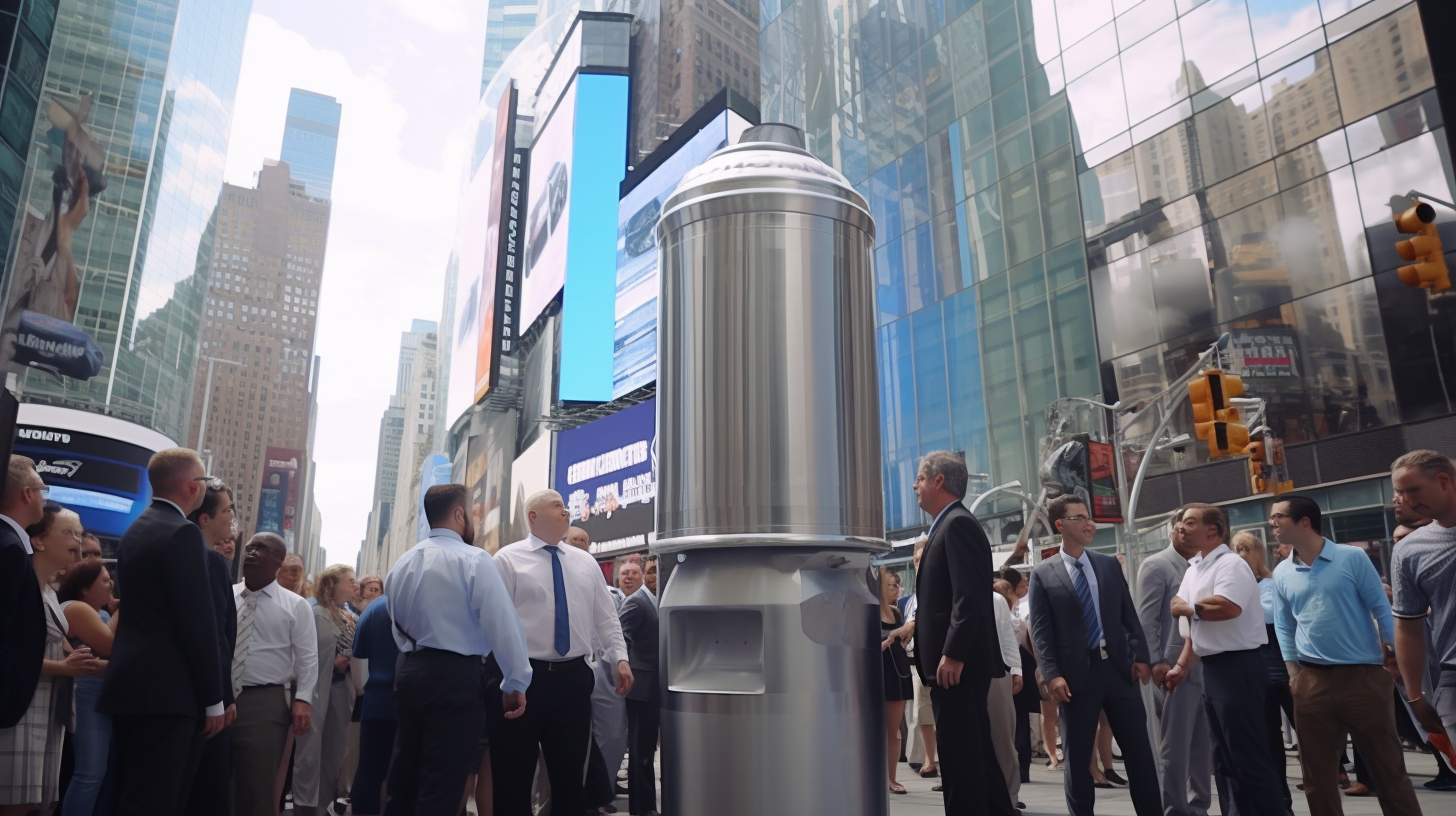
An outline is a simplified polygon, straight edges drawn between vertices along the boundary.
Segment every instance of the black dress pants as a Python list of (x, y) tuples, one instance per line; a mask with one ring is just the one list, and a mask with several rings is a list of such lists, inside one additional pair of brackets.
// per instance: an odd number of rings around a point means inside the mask
[(589, 751), (584, 786), (584, 794), (589, 808), (594, 809), (614, 803), (616, 796), (616, 773), (609, 774), (603, 754), (593, 734)]
[(660, 727), (660, 709), (657, 700), (647, 701), (628, 698), (626, 702), (628, 725), (628, 773), (629, 813), (633, 816), (641, 816), (657, 809), (654, 757), (656, 752)]
[(229, 726), (212, 738), (204, 741), (199, 762), (187, 801), (186, 812), (190, 814), (207, 814), (211, 816), (232, 816), (231, 786), (232, 782), (232, 734)]
[(1257, 649), (1226, 652), (1204, 658), (1204, 704), (1214, 741), (1216, 759), (1223, 772), (1227, 791), (1241, 816), (1284, 816), (1286, 810), (1276, 767), (1283, 767), (1282, 749), (1277, 758), (1271, 755), (1271, 741), (1266, 717), (1267, 679), (1264, 659)]
[(1100, 717), (1105, 712), (1114, 736), (1122, 750), (1133, 805), (1138, 816), (1161, 816), (1163, 809), (1157, 766), (1148, 736), (1145, 710), (1139, 686), (1132, 679), (1130, 669), (1126, 674), (1107, 659), (1097, 659), (1094, 654), (1090, 656), (1086, 678), (1070, 688), (1071, 702), (1060, 704), (1060, 730), (1062, 735), (1066, 766), (1064, 788), (1068, 811), (1073, 816), (1092, 816), (1095, 794), (1090, 769)]
[(203, 721), (197, 717), (167, 716), (114, 716), (113, 737), (117, 746), (119, 788), (114, 811), (115, 816), (182, 816), (201, 755), (204, 741), (201, 731)]
[(475, 770), (472, 766), (483, 728), (482, 707), (482, 675), (479, 657), (431, 649), (407, 653), (396, 677), (396, 707), (398, 716), (384, 811), (384, 816), (457, 816), (467, 776)]
[(932, 685), (931, 693), (937, 736), (937, 750), (943, 789), (945, 816), (1013, 816), (1018, 813), (1010, 799), (1009, 791), (996, 758), (987, 708), (990, 679), (963, 675), (961, 684), (948, 689)]
[[(532, 660), (533, 678), (526, 693), (528, 704), (523, 716), (508, 721), (501, 706), (486, 706), (486, 724), (490, 736), (495, 816), (532, 816), (531, 789), (538, 756), (543, 757), (550, 783), (552, 812), (561, 816), (586, 814), (585, 773), (591, 743), (591, 694), (595, 683), (594, 674), (583, 657), (559, 662)], [(501, 673), (492, 658), (486, 695), (499, 700)]]

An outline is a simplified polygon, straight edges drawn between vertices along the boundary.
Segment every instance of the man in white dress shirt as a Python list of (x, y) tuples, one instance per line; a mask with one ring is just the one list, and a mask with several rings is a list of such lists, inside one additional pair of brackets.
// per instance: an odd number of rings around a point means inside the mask
[[(393, 758), (387, 780), (384, 816), (456, 816), (467, 777), (479, 767), (476, 752), (483, 728), (481, 702), (488, 714), (506, 721), (521, 717), (526, 711), (526, 693), (533, 672), (526, 659), (525, 635), (491, 555), (468, 543), (476, 538), (469, 512), (467, 488), (459, 484), (433, 485), (422, 500), (431, 535), (401, 556), (384, 581), (395, 641), (403, 655), (395, 680), (397, 721)], [(487, 690), (480, 659), (489, 653), (503, 679)]]
[[(232, 783), (234, 816), (272, 816), (277, 809), (274, 785), (290, 725), (297, 736), (309, 731), (317, 681), (317, 642), (313, 614), (306, 599), (283, 588), (275, 578), (287, 552), (284, 540), (272, 533), (258, 533), (245, 545), (242, 569), (243, 581), (233, 586), (238, 619), (238, 633), (233, 657), (231, 681), (236, 699), (237, 717), (230, 729), (233, 750)], [(290, 704), (289, 689), (296, 678), (297, 692)]]
[(496, 816), (531, 816), (531, 782), (539, 749), (550, 777), (552, 809), (563, 816), (579, 816), (587, 812), (584, 777), (591, 740), (593, 672), (586, 659), (592, 653), (593, 635), (601, 642), (606, 659), (616, 666), (618, 695), (625, 695), (633, 681), (616, 609), (595, 559), (582, 550), (562, 543), (569, 527), (569, 514), (559, 493), (548, 490), (531, 495), (526, 504), (529, 537), (501, 549), (495, 557), (506, 589), (525, 628), (532, 675), (528, 693), (534, 704), (525, 716), (509, 721), (491, 708), (487, 708)]

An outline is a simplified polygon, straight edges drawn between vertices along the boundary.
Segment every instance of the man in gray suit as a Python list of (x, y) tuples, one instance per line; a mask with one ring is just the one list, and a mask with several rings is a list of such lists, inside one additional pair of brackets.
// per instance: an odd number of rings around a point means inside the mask
[(1212, 740), (1202, 702), (1202, 666), (1197, 664), (1184, 683), (1194, 685), (1195, 694), (1169, 695), (1163, 687), (1166, 675), (1181, 653), (1184, 641), (1170, 610), (1171, 599), (1176, 595), (1195, 549), (1186, 545), (1178, 523), (1181, 511), (1173, 517), (1173, 532), (1170, 546), (1146, 559), (1138, 572), (1138, 612), (1148, 643), (1152, 664), (1154, 706), (1159, 736), (1159, 766), (1165, 816), (1207, 816), (1211, 800)]
[(660, 697), (658, 679), (659, 630), (656, 598), (644, 584), (641, 565), (630, 561), (620, 567), (620, 578), (624, 588), (636, 587), (622, 605), (620, 620), (628, 652), (628, 659), (635, 681), (626, 698), (628, 729), (628, 777), (629, 811), (632, 816), (656, 816), (656, 780), (654, 764), (660, 721)]

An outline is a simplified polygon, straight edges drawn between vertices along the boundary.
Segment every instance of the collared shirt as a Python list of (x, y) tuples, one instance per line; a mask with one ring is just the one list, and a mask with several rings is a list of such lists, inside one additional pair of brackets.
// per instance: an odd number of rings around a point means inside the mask
[(504, 676), (503, 692), (524, 692), (530, 685), (532, 673), (525, 651), (525, 636), (495, 560), (484, 550), (465, 543), (456, 532), (435, 527), (427, 537), (400, 557), (385, 580), (396, 645), (404, 652), (432, 648), (470, 656), (494, 655)]
[(956, 500), (947, 505), (942, 510), (936, 517), (932, 523), (927, 533), (927, 540), (933, 535), (942, 519), (950, 509), (961, 504), (961, 500)]
[(179, 514), (186, 518), (188, 513), (183, 512), (179, 505), (168, 499), (154, 496), (154, 500), (163, 502), (177, 510)]
[(903, 614), (904, 618), (906, 622), (915, 622), (918, 611), (918, 593), (912, 593), (907, 600)]
[(1327, 540), (1312, 565), (1303, 564), (1297, 553), (1276, 567), (1276, 632), (1284, 660), (1332, 665), (1383, 664), (1381, 643), (1394, 644), (1394, 627), (1391, 608), (1378, 575), (1365, 551)]
[[(276, 580), (257, 591), (256, 609), (241, 680), (243, 687), (276, 684), (286, 686), (297, 680), (296, 699), (313, 704), (317, 695), (317, 637), (313, 614), (305, 599), (281, 587)], [(240, 610), (245, 603), (246, 583), (237, 583), (233, 588), (236, 604)]]
[(1202, 658), (1226, 652), (1255, 649), (1267, 643), (1267, 632), (1263, 622), (1262, 607), (1257, 580), (1247, 562), (1233, 553), (1226, 544), (1222, 544), (1206, 555), (1192, 558), (1176, 595), (1191, 606), (1212, 596), (1220, 596), (1237, 605), (1241, 611), (1236, 618), (1218, 621), (1199, 620), (1191, 622), (1191, 637), (1195, 654)]
[(1009, 605), (1002, 594), (992, 591), (992, 604), (1002, 659), (1008, 668), (1010, 675), (1018, 676), (1023, 674), (1019, 646), (1014, 623)]
[(586, 552), (569, 545), (558, 545), (567, 599), (570, 642), (566, 655), (558, 654), (554, 644), (555, 620), (555, 598), (552, 559), (547, 543), (533, 535), (498, 551), (495, 557), (503, 580), (526, 632), (526, 649), (532, 659), (558, 661), (592, 654), (593, 634), (600, 642), (604, 656), (614, 664), (627, 659), (625, 644), (615, 606), (596, 560)]
[(0, 513), (0, 519), (10, 525), (16, 532), (27, 554), (33, 554), (33, 549), (31, 544), (30, 537), (24, 528), (13, 519), (6, 515)]
[(1079, 558), (1072, 558), (1063, 550), (1059, 552), (1060, 558), (1071, 579), (1074, 589), (1077, 581), (1078, 570), (1075, 564), (1080, 563), (1084, 566), (1083, 572), (1087, 580), (1096, 611), (1099, 625), (1104, 633), (1104, 642), (1106, 629), (1102, 619), (1098, 580), (1091, 560), (1085, 548)]

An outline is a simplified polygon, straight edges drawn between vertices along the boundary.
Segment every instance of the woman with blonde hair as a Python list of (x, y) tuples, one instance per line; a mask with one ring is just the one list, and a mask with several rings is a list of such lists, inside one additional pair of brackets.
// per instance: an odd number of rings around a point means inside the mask
[(313, 816), (326, 810), (336, 794), (342, 770), (354, 696), (350, 683), (349, 659), (352, 655), (354, 620), (344, 609), (345, 603), (357, 595), (357, 584), (352, 567), (334, 564), (317, 575), (314, 612), (318, 643), (317, 649), (319, 673), (316, 701), (309, 731), (296, 740), (293, 790), (295, 814), (299, 816)]

